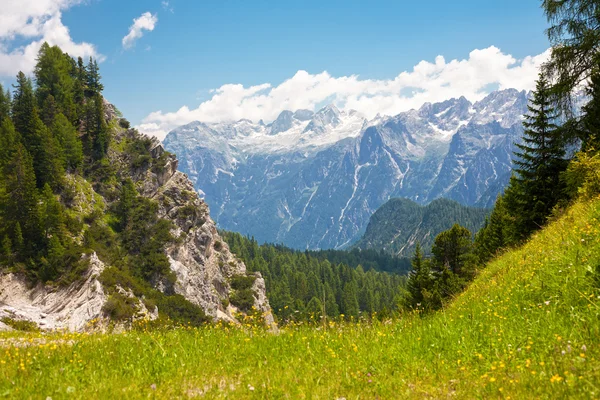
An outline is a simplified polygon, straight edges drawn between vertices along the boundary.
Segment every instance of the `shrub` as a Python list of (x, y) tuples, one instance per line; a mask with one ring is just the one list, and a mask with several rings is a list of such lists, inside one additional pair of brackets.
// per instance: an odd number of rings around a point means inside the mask
[(593, 155), (584, 152), (580, 152), (576, 156), (570, 163), (566, 171), (562, 174), (562, 178), (566, 185), (568, 195), (572, 198), (580, 196), (586, 199), (590, 199), (600, 194), (600, 154)]
[(36, 323), (29, 321), (21, 320), (17, 320), (7, 317), (3, 317), (0, 321), (17, 331), (32, 332), (36, 332), (40, 330)]
[(231, 284), (232, 289), (237, 290), (242, 290), (251, 289), (256, 279), (257, 278), (253, 275), (245, 276), (247, 275), (236, 275), (231, 278), (230, 286)]
[(217, 240), (218, 241), (215, 241), (214, 245), (214, 249), (218, 251), (221, 251), (223, 246), (221, 241)]
[(135, 302), (135, 298), (131, 298), (123, 295), (119, 293), (113, 293), (107, 300), (103, 307), (103, 311), (113, 320), (120, 321), (128, 320), (132, 318), (136, 311)]
[(239, 309), (244, 312), (249, 312), (254, 304), (254, 292), (250, 289), (245, 289), (243, 290), (238, 290), (234, 291), (230, 298), (230, 302)]
[(123, 118), (120, 118), (119, 121), (119, 125), (121, 128), (128, 129), (130, 128), (130, 123), (127, 119)]

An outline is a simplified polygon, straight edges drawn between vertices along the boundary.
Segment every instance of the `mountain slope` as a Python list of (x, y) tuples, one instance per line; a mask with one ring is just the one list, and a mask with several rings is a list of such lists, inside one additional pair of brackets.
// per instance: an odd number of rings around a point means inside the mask
[(429, 252), (436, 236), (440, 233), (450, 228), (456, 223), (468, 228), (474, 235), (483, 225), (490, 211), (485, 209), (464, 206), (454, 201), (446, 199), (436, 199), (424, 207), (408, 199), (391, 199), (377, 210), (371, 218), (364, 235), (353, 247), (361, 249), (381, 249), (398, 256), (411, 256), (417, 242), (421, 244), (425, 252)]
[[(23, 397), (42, 397), (59, 387), (69, 387), (81, 397), (112, 398), (126, 394), (131, 398), (196, 396), (250, 398), (282, 397), (409, 398), (597, 398), (600, 394), (600, 331), (598, 286), (600, 258), (600, 199), (590, 203), (577, 203), (563, 216), (539, 232), (522, 248), (509, 251), (487, 266), (464, 293), (445, 309), (429, 316), (405, 316), (397, 321), (350, 324), (331, 321), (327, 330), (304, 325), (285, 329), (278, 335), (247, 329), (226, 330), (219, 328), (149, 332), (132, 332), (126, 335), (81, 337), (76, 340), (78, 359), (94, 368), (80, 368), (64, 362), (75, 354), (61, 336), (43, 338), (45, 345), (27, 348), (31, 358), (9, 347), (0, 375), (0, 392)], [(221, 351), (223, 342), (227, 342), (227, 352)], [(164, 362), (167, 351), (172, 362)], [(144, 352), (130, 350), (142, 347)]]
[(474, 104), (463, 98), (432, 104), (391, 117), (379, 117), (369, 122), (356, 111), (343, 112), (330, 105), (315, 113), (310, 111), (284, 112), (272, 124), (254, 123), (246, 120), (216, 124), (192, 123), (171, 131), (164, 141), (165, 149), (177, 153), (181, 160), (180, 169), (187, 174), (211, 208), (216, 222), (221, 228), (254, 236), (260, 242), (283, 243), (290, 247), (302, 249), (343, 248), (358, 240), (364, 231), (372, 214), (390, 198), (403, 197), (425, 204), (439, 197), (454, 199), (466, 205), (475, 205), (484, 195), (492, 199), (503, 188), (495, 184), (511, 170), (513, 142), (519, 140), (522, 133), (521, 116), (526, 112), (527, 94), (512, 89), (491, 94), (481, 101)]
[[(141, 134), (134, 129), (126, 128), (113, 105), (104, 101), (103, 107), (105, 122), (109, 128), (110, 144), (105, 161), (94, 166), (94, 170), (84, 176), (67, 173), (65, 187), (59, 195), (72, 224), (80, 229), (79, 235), (85, 246), (77, 256), (85, 261), (85, 270), (72, 272), (72, 282), (67, 286), (45, 285), (39, 281), (33, 288), (29, 279), (16, 268), (0, 264), (0, 320), (25, 321), (46, 329), (84, 330), (90, 327), (90, 321), (102, 321), (107, 324), (110, 320), (128, 323), (138, 318), (156, 319), (160, 316), (172, 318), (182, 323), (199, 322), (206, 315), (208, 319), (235, 321), (238, 311), (248, 311), (236, 307), (232, 299), (235, 293), (231, 281), (236, 277), (248, 275), (244, 263), (234, 256), (220, 237), (205, 202), (199, 198), (190, 181), (182, 172), (177, 171), (178, 161), (174, 155), (166, 152), (160, 143)], [(148, 251), (148, 247), (137, 247), (128, 253), (124, 241), (117, 239), (116, 214), (124, 197), (123, 190), (129, 180), (144, 214), (137, 214), (136, 218), (151, 221), (151, 226), (168, 226), (170, 239), (153, 251), (167, 256), (168, 273), (154, 274), (144, 280), (128, 270), (132, 267), (122, 266), (140, 253)], [(266, 323), (273, 323), (263, 278), (258, 274), (249, 274), (252, 281), (250, 305), (265, 315)], [(154, 268), (161, 260), (138, 258), (146, 262), (141, 268)], [(140, 240), (132, 236), (128, 240)]]

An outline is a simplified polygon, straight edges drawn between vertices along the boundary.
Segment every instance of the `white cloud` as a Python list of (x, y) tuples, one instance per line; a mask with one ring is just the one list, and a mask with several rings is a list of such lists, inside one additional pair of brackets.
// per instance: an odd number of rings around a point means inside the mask
[(130, 26), (128, 34), (122, 39), (122, 44), (124, 49), (129, 49), (134, 46), (136, 41), (142, 37), (145, 31), (153, 31), (158, 21), (157, 15), (154, 15), (149, 12), (144, 12), (139, 18), (135, 18), (132, 25)]
[(168, 132), (178, 126), (197, 120), (205, 122), (216, 122), (243, 119), (273, 121), (282, 110), (314, 109), (326, 102), (332, 102), (342, 109), (352, 109), (362, 112), (370, 119), (379, 113), (383, 115), (394, 115), (412, 108), (417, 108), (426, 102), (437, 102), (463, 96), (474, 102), (486, 96), (486, 88), (493, 84), (501, 89), (512, 88), (523, 90), (533, 89), (541, 64), (549, 58), (549, 51), (519, 60), (493, 46), (486, 49), (472, 50), (468, 59), (447, 61), (441, 56), (436, 57), (435, 62), (421, 61), (411, 71), (406, 71), (389, 80), (360, 79), (358, 75), (335, 77), (326, 72), (313, 74), (300, 70), (292, 77), (277, 86), (266, 83), (261, 85), (246, 87), (240, 84), (227, 84), (211, 91), (212, 97), (194, 109), (184, 106), (174, 112), (157, 111), (148, 115), (138, 127), (142, 132), (163, 139)]
[[(74, 42), (70, 35), (69, 30), (61, 21), (61, 12), (75, 5), (79, 4), (84, 0), (3, 0), (0, 15), (0, 76), (13, 76), (20, 70), (28, 74), (32, 72), (39, 48), (45, 41), (52, 45), (57, 45), (73, 56), (94, 57), (101, 61), (105, 58), (98, 53), (94, 45), (84, 42), (78, 43)], [(17, 46), (13, 45), (17, 41), (24, 44)]]

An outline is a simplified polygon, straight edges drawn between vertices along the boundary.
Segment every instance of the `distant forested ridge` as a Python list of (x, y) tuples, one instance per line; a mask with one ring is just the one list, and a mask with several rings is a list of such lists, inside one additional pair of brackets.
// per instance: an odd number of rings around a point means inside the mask
[(390, 200), (378, 209), (372, 216), (364, 235), (353, 247), (364, 250), (370, 249), (381, 250), (397, 256), (411, 256), (414, 252), (417, 243), (420, 243), (425, 253), (429, 253), (433, 244), (435, 237), (442, 232), (451, 228), (455, 223), (467, 228), (472, 232), (476, 232), (484, 225), (486, 218), (491, 211), (487, 209), (464, 206), (452, 200), (446, 199), (437, 199), (424, 207), (408, 199), (397, 198)]

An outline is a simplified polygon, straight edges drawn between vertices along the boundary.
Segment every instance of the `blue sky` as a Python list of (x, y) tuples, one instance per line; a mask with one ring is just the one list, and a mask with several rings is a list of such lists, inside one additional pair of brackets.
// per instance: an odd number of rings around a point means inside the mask
[[(265, 1), (215, 1), (169, 0), (169, 4), (153, 0), (3, 0), (16, 5), (0, 13), (26, 13), (22, 1), (36, 2), (40, 15), (59, 20), (69, 31), (72, 53), (95, 54), (104, 59), (101, 69), (106, 89), (105, 94), (135, 125), (144, 122), (171, 125), (191, 119), (191, 113), (185, 117), (170, 115), (186, 105), (191, 111), (215, 95), (209, 91), (230, 84), (242, 84), (244, 89), (267, 83), (273, 88), (296, 76), (298, 71), (306, 71), (310, 76), (304, 80), (306, 85), (323, 84), (327, 77), (310, 79), (325, 71), (333, 78), (356, 76), (358, 80), (392, 80), (403, 71), (411, 71), (422, 60), (435, 63), (436, 56), (442, 55), (446, 62), (469, 59), (472, 50), (495, 47), (504, 55), (510, 55), (518, 62), (526, 57), (541, 55), (549, 46), (544, 33), (546, 22), (538, 1), (509, 0), (423, 1), (305, 1), (301, 2)], [(53, 37), (49, 27), (44, 33), (27, 34), (15, 24), (14, 33), (0, 31), (0, 51), (9, 54), (33, 41)], [(147, 12), (155, 21), (153, 30), (141, 30), (142, 35), (126, 50), (122, 42), (136, 18)], [(8, 60), (3, 70), (0, 66), (1, 81), (10, 83)], [(260, 88), (243, 96), (269, 95), (270, 88)], [(204, 115), (209, 111), (227, 118), (222, 104), (218, 110), (207, 106)], [(241, 109), (230, 117), (262, 115)], [(335, 96), (343, 107), (349, 96)], [(263, 115), (268, 119), (279, 110), (270, 110)], [(148, 118), (149, 113), (163, 111), (155, 118)], [(330, 98), (340, 88), (323, 94)], [(325, 99), (316, 99), (308, 105), (315, 105)], [(81, 47), (82, 43), (93, 46), (93, 50)], [(396, 104), (390, 111), (407, 106)]]

